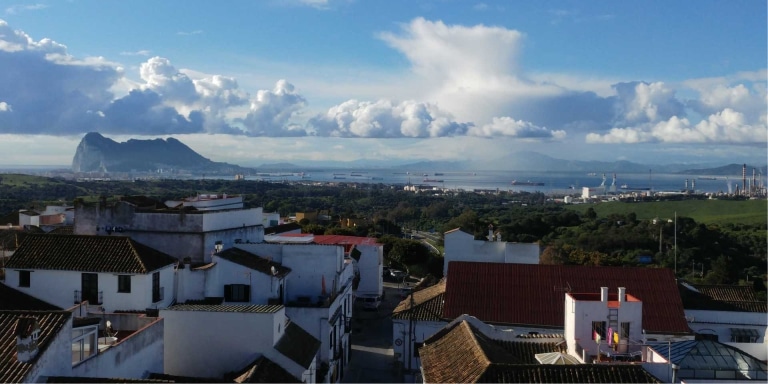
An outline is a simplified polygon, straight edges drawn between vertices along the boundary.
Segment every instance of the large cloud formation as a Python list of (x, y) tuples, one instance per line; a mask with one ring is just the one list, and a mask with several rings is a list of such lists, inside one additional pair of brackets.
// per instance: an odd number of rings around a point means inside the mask
[(235, 78), (176, 68), (166, 57), (151, 57), (141, 64), (135, 80), (129, 79), (122, 67), (101, 57), (75, 58), (67, 52), (67, 46), (46, 38), (38, 41), (0, 21), (0, 133), (70, 135), (93, 131), (118, 134), (163, 135), (185, 133), (212, 133), (275, 137), (318, 136), (348, 138), (429, 138), (463, 136), (545, 141), (585, 139), (587, 143), (719, 143), (764, 145), (766, 138), (766, 70), (720, 78), (694, 79), (680, 83), (624, 81), (597, 89), (566, 75), (552, 76), (526, 73), (519, 64), (525, 35), (519, 31), (496, 26), (462, 26), (416, 18), (393, 32), (379, 33), (378, 38), (410, 61), (412, 76), (403, 81), (403, 95), (366, 101), (350, 98), (314, 116), (304, 114), (310, 102), (287, 80), (278, 80), (272, 89), (256, 90), (253, 95), (240, 88)]
[[(134, 82), (126, 78), (123, 68), (100, 57), (77, 59), (67, 53), (67, 47), (50, 39), (35, 40), (22, 31), (13, 30), (5, 21), (0, 20), (0, 62), (4, 63), (0, 75), (0, 133), (67, 135), (95, 131), (105, 133), (155, 135), (190, 133), (219, 133), (280, 136), (296, 134), (295, 127), (287, 124), (289, 118), (307, 102), (293, 91), (293, 86), (284, 81), (278, 82), (275, 91), (260, 90), (252, 101), (248, 93), (239, 89), (236, 79), (218, 75), (191, 77), (174, 67), (168, 59), (154, 56), (141, 64), (139, 71), (140, 81)], [(233, 108), (250, 105), (251, 109), (244, 118), (238, 120), (231, 117)], [(119, 95), (114, 90), (121, 84), (128, 84), (127, 94)]]
[(447, 114), (432, 104), (409, 101), (394, 103), (389, 100), (380, 100), (376, 102), (362, 102), (355, 100), (350, 100), (333, 107), (324, 115), (319, 115), (311, 119), (307, 125), (313, 128), (317, 136), (397, 138), (403, 137), (422, 138), (464, 135), (469, 125), (456, 122)]

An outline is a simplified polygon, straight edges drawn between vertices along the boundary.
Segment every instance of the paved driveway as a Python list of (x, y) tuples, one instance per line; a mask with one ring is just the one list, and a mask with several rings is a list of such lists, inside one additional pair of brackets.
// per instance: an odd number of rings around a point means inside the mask
[(346, 383), (372, 383), (379, 382), (383, 383), (402, 382), (402, 378), (395, 372), (394, 359), (392, 344), (392, 323), (390, 315), (400, 300), (399, 290), (395, 288), (385, 287), (385, 297), (377, 311), (368, 311), (356, 306), (353, 315), (351, 355), (348, 370), (342, 381)]

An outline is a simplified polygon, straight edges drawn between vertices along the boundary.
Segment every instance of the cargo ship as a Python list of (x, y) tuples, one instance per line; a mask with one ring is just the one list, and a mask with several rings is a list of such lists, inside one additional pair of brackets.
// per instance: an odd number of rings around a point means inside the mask
[(522, 186), (544, 186), (544, 183), (542, 182), (522, 181), (513, 180), (511, 183), (511, 185)]
[(426, 182), (441, 183), (445, 181), (441, 179), (435, 179), (425, 178), (424, 177), (423, 182)]

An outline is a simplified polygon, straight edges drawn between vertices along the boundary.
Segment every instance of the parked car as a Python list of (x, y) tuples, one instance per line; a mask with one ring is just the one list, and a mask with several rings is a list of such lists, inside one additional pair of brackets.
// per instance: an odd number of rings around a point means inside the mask
[(381, 301), (381, 297), (377, 295), (373, 294), (365, 294), (367, 295), (362, 295), (357, 298), (357, 300), (361, 301), (364, 309), (369, 310), (377, 310), (380, 305)]
[(395, 278), (395, 279), (399, 280), (403, 279), (406, 275), (406, 273), (400, 270), (395, 269), (391, 269), (390, 272), (391, 277)]

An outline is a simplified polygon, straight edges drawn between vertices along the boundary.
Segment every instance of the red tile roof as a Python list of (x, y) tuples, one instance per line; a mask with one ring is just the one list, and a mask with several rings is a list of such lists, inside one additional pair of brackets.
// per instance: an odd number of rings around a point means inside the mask
[(135, 273), (146, 274), (166, 266), (176, 263), (177, 259), (171, 256), (123, 236), (56, 235), (29, 234), (25, 236), (23, 241), (4, 267), (15, 269), (61, 270), (85, 272), (121, 273)]
[(401, 301), (393, 311), (392, 315), (392, 319), (403, 319), (407, 320), (411, 319), (427, 321), (442, 321), (441, 317), (443, 312), (444, 295), (446, 287), (444, 279), (434, 285), (412, 293), (408, 297)]
[(336, 245), (343, 245), (347, 244), (358, 245), (382, 245), (377, 242), (377, 238), (369, 237), (338, 235), (323, 235), (301, 234), (279, 234), (283, 237), (312, 237), (315, 244)]
[(575, 293), (587, 293), (600, 292), (600, 287), (606, 286), (612, 294), (620, 287), (626, 287), (626, 291), (643, 302), (643, 328), (649, 333), (683, 334), (692, 333), (686, 322), (681, 299), (673, 273), (670, 269), (512, 264), (465, 262), (451, 262), (449, 266), (443, 317), (452, 319), (464, 314), (473, 315), (484, 322), (564, 327), (564, 296), (567, 291)]

